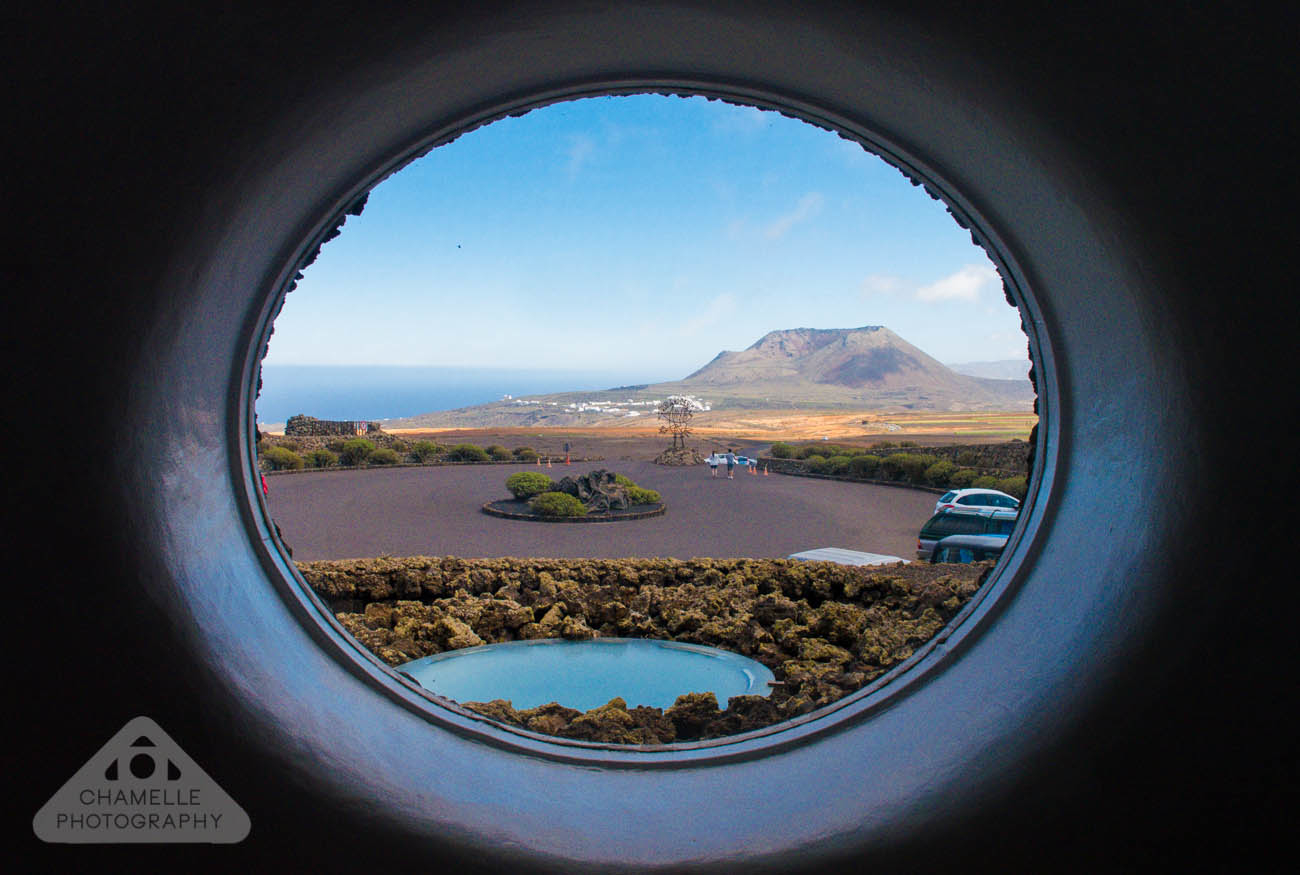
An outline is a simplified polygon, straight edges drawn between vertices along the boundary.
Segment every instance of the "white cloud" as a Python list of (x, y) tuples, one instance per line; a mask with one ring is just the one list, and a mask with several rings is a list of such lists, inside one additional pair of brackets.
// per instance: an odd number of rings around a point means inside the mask
[(862, 281), (861, 292), (864, 297), (872, 297), (882, 295), (895, 295), (903, 289), (903, 280), (897, 276), (881, 274), (874, 274), (867, 277)]
[(825, 197), (819, 192), (810, 192), (802, 197), (793, 210), (783, 215), (767, 226), (763, 235), (768, 239), (777, 239), (785, 235), (795, 226), (814, 218), (823, 208)]
[(584, 135), (575, 135), (570, 138), (570, 144), (567, 154), (568, 160), (567, 171), (570, 178), (576, 177), (586, 163), (590, 160), (596, 149), (596, 142), (591, 138)]
[(987, 265), (972, 264), (964, 266), (956, 272), (935, 282), (917, 289), (915, 295), (918, 300), (925, 302), (934, 302), (955, 300), (964, 301), (976, 301), (984, 289), (995, 287), (1000, 284), (1000, 278), (995, 269)]
[(703, 310), (682, 324), (680, 333), (684, 335), (695, 334), (701, 330), (724, 320), (735, 311), (737, 304), (735, 296), (730, 293), (724, 293), (711, 300)]

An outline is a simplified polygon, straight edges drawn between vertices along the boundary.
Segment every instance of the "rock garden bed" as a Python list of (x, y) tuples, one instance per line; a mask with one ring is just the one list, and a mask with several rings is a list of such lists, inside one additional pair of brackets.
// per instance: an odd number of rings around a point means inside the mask
[(414, 557), (299, 563), (299, 570), (349, 633), (392, 667), (438, 652), (492, 643), (541, 638), (650, 638), (704, 644), (743, 654), (768, 666), (780, 683), (769, 696), (735, 696), (722, 711), (709, 691), (684, 695), (669, 709), (630, 707), (621, 698), (584, 713), (557, 702), (522, 711), (503, 700), (461, 704), (502, 723), (559, 737), (618, 744), (662, 744), (722, 737), (782, 722), (833, 702), (865, 686), (911, 655), (950, 621), (972, 597), (993, 564), (860, 567), (770, 559), (478, 559)]

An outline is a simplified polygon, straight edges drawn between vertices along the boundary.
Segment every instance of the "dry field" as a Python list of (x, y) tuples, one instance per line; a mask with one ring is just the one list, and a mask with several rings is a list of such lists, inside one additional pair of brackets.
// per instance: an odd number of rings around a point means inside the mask
[[(693, 435), (689, 443), (704, 451), (732, 446), (741, 451), (754, 450), (779, 440), (796, 441), (826, 438), (842, 443), (868, 445), (884, 440), (910, 440), (922, 445), (996, 443), (1016, 438), (1027, 439), (1037, 415), (1023, 412), (985, 412), (971, 413), (915, 412), (911, 413), (851, 412), (837, 411), (711, 411), (698, 414), (692, 423)], [(442, 430), (393, 429), (408, 439), (430, 439), (442, 443), (468, 442), (482, 445), (497, 443), (510, 447), (528, 445), (545, 454), (562, 454), (564, 443), (569, 443), (573, 453), (611, 458), (653, 458), (668, 442), (653, 422), (619, 420), (607, 426), (548, 429), (538, 427)]]

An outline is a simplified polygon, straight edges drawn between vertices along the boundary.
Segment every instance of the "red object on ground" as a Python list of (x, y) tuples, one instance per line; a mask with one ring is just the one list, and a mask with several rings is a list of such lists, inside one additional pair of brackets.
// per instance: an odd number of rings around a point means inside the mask
[(264, 473), (259, 476), (261, 476), (261, 483), (262, 489), (264, 496), (269, 495), (268, 485)]

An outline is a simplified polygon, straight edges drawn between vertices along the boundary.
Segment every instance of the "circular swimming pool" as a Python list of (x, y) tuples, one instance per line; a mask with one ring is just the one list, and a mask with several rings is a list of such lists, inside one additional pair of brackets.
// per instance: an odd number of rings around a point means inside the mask
[(725, 708), (730, 697), (740, 695), (768, 695), (775, 675), (765, 666), (742, 655), (702, 645), (647, 639), (602, 638), (580, 641), (548, 639), (502, 643), (452, 651), (418, 659), (397, 667), (432, 692), (460, 702), (509, 700), (516, 709), (526, 709), (553, 702), (583, 711), (604, 705), (616, 696), (624, 699), (629, 708), (640, 705), (666, 709), (687, 692), (714, 692), (720, 708)]

